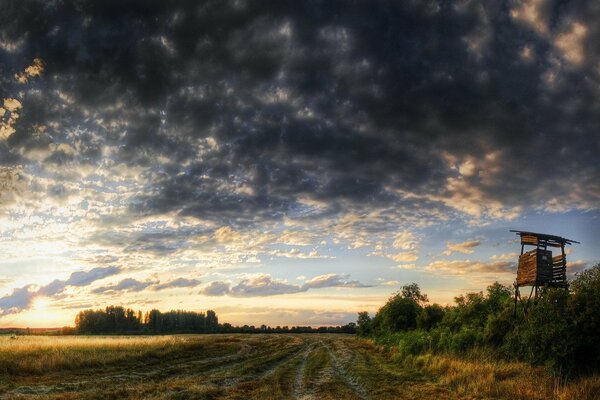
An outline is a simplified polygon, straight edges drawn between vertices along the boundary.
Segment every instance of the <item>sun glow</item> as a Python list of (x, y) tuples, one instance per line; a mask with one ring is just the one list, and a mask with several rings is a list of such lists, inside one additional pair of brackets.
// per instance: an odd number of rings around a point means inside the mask
[(40, 296), (35, 298), (32, 303), (32, 308), (34, 311), (41, 312), (47, 311), (48, 308), (50, 304), (50, 300), (49, 298)]

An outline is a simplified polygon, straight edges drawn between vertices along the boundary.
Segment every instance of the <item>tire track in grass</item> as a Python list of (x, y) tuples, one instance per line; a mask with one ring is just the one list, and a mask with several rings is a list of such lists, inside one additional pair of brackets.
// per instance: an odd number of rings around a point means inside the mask
[[(244, 383), (252, 381), (260, 381), (265, 379), (276, 372), (280, 368), (292, 360), (300, 356), (305, 347), (304, 342), (299, 345), (290, 345), (286, 346), (277, 353), (273, 354), (272, 352), (255, 360), (250, 366), (244, 367), (239, 371), (238, 376), (222, 378), (212, 381), (227, 390), (235, 388)], [(227, 372), (233, 372), (231, 368), (227, 368)]]
[(312, 342), (305, 349), (302, 356), (302, 361), (297, 371), (295, 380), (294, 385), (294, 398), (300, 400), (311, 400), (315, 398), (313, 393), (307, 392), (306, 386), (304, 381), (305, 379), (306, 364), (310, 356), (318, 343)]
[(348, 365), (352, 360), (352, 352), (346, 347), (340, 358), (337, 357), (330, 344), (326, 344), (326, 348), (331, 359), (332, 363), (332, 370), (342, 381), (347, 386), (362, 400), (369, 400), (370, 398), (367, 391), (357, 378), (348, 372), (345, 365)]

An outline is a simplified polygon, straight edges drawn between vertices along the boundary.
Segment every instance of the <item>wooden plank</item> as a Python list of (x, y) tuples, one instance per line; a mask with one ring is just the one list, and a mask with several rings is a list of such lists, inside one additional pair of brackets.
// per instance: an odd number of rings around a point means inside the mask
[(522, 235), (521, 238), (521, 243), (523, 244), (527, 244), (536, 245), (540, 242), (538, 242), (538, 238), (536, 236), (528, 235)]

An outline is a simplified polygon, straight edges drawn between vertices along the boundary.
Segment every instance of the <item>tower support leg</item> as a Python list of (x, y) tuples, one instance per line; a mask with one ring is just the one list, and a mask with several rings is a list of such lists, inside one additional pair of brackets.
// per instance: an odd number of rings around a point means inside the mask
[(516, 320), (517, 314), (517, 309), (519, 293), (519, 288), (515, 282), (514, 287), (515, 287), (514, 304), (514, 317)]

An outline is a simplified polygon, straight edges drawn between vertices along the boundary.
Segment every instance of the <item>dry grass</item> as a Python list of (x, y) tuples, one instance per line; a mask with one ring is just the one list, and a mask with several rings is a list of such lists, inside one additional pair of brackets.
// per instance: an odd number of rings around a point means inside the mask
[(135, 336), (131, 337), (121, 336), (96, 336), (92, 337), (78, 336), (20, 336), (13, 338), (6, 336), (0, 338), (0, 372), (8, 374), (39, 374), (49, 371), (55, 371), (63, 369), (74, 369), (94, 365), (107, 365), (121, 361), (162, 357), (172, 351), (179, 352), (198, 343), (185, 336), (153, 336), (145, 337)]
[(541, 367), (533, 367), (525, 363), (502, 361), (488, 354), (475, 352), (464, 358), (447, 355), (435, 355), (429, 354), (405, 358), (402, 363), (438, 377), (440, 383), (458, 395), (464, 398), (499, 398), (543, 400), (553, 399), (560, 400), (580, 399), (585, 400), (600, 400), (600, 376), (585, 377), (573, 380), (566, 379), (555, 376), (546, 369)]
[(39, 337), (0, 338), (0, 398), (49, 399), (225, 399), (301, 399), (305, 400), (328, 399), (551, 399), (600, 399), (600, 377), (591, 377), (574, 382), (558, 380), (541, 368), (533, 368), (525, 364), (501, 362), (485, 354), (472, 354), (467, 358), (433, 355), (425, 355), (399, 360), (393, 352), (377, 346), (370, 341), (346, 335), (196, 335), (137, 337)]

